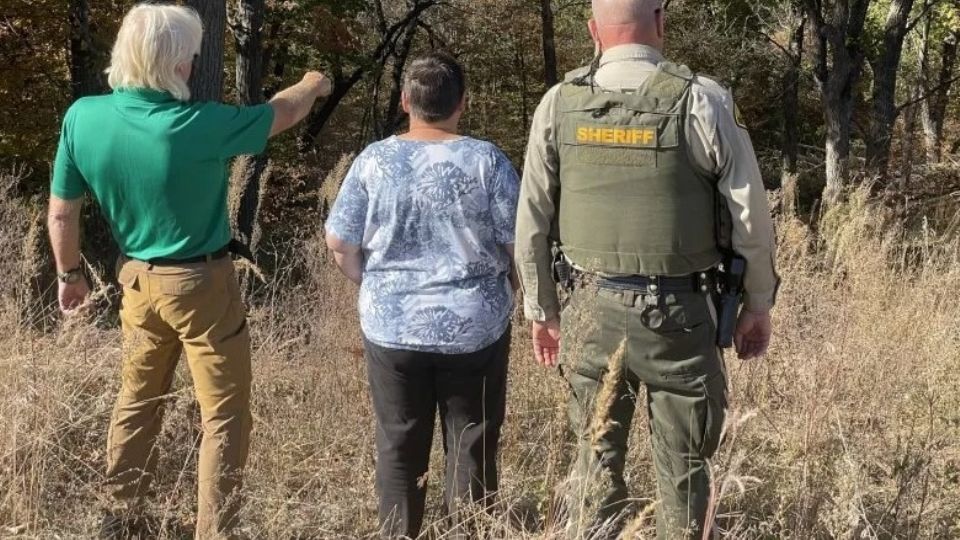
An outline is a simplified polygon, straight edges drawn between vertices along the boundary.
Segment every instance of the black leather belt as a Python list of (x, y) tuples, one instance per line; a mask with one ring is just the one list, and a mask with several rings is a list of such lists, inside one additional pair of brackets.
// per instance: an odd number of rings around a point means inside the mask
[(228, 256), (231, 252), (229, 244), (214, 252), (204, 255), (184, 259), (162, 258), (156, 258), (147, 260), (135, 259), (153, 266), (178, 266), (188, 264), (193, 264), (213, 261), (222, 259)]
[(607, 289), (636, 291), (645, 294), (663, 294), (696, 292), (701, 293), (707, 293), (716, 289), (715, 270), (678, 277), (654, 276), (628, 276), (606, 277), (595, 276), (595, 282), (598, 287)]

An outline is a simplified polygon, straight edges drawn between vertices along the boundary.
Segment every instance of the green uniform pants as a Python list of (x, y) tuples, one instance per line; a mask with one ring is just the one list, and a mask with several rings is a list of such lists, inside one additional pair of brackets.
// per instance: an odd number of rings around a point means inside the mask
[(138, 508), (149, 489), (156, 465), (157, 451), (155, 444), (160, 430), (163, 411), (163, 398), (169, 393), (181, 353), (185, 351), (201, 412), (203, 432), (198, 461), (198, 514), (196, 534), (197, 539), (234, 538), (237, 525), (243, 469), (247, 458), (251, 427), (250, 407), (251, 371), (250, 339), (246, 323), (246, 316), (232, 262), (228, 257), (210, 262), (173, 267), (155, 267), (139, 261), (121, 260), (118, 279), (123, 286), (122, 308), (123, 350), (122, 382), (108, 437), (106, 487), (119, 509)]
[[(561, 370), (573, 390), (568, 412), (578, 439), (578, 455), (570, 478), (568, 496), (569, 538), (615, 538), (629, 512), (628, 495), (624, 477), (627, 444), (640, 384), (646, 385), (649, 422), (658, 487), (657, 528), (660, 539), (701, 538), (710, 495), (709, 459), (719, 446), (726, 406), (726, 383), (722, 358), (715, 344), (716, 323), (710, 296), (697, 293), (664, 294), (655, 300), (635, 291), (607, 289), (589, 283), (574, 291), (562, 318)], [(650, 314), (650, 301), (656, 302), (658, 313)]]

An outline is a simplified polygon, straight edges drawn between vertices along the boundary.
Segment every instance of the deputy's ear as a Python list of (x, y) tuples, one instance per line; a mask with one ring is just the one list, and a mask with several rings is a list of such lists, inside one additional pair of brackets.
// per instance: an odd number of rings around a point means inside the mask
[(588, 22), (588, 28), (590, 32), (592, 38), (596, 46), (597, 53), (602, 50), (602, 43), (600, 37), (599, 31), (599, 27), (595, 19), (591, 18)]
[(666, 14), (663, 8), (660, 8), (655, 11), (655, 18), (657, 27), (658, 37), (661, 41), (665, 39), (665, 24)]
[(402, 90), (401, 97), (401, 105), (403, 110), (407, 115), (411, 114), (411, 108), (409, 98), (406, 92)]

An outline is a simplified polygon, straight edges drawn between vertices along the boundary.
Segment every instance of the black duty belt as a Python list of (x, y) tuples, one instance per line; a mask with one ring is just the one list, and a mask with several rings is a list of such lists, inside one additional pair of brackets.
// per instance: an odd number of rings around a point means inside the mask
[(204, 255), (184, 259), (164, 258), (155, 258), (147, 260), (135, 259), (153, 266), (177, 266), (189, 264), (194, 264), (219, 260), (228, 256), (231, 252), (231, 246), (227, 245), (217, 251)]
[(608, 277), (592, 276), (595, 284), (601, 288), (608, 289), (637, 291), (643, 294), (665, 294), (688, 293), (692, 292), (705, 293), (713, 291), (716, 287), (715, 270), (693, 274), (686, 276), (675, 277), (657, 276), (626, 276)]

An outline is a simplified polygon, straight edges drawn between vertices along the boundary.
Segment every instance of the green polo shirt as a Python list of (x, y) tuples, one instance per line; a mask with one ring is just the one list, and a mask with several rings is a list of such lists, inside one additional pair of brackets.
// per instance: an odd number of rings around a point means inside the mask
[(211, 253), (227, 245), (231, 238), (227, 207), (228, 161), (237, 155), (263, 153), (275, 115), (270, 104), (248, 107), (239, 107), (212, 102), (186, 103), (178, 101), (166, 92), (138, 88), (116, 90), (113, 94), (80, 99), (72, 105), (65, 116), (53, 172), (51, 191), (53, 196), (67, 200), (78, 199), (88, 192), (98, 201), (123, 254), (136, 259), (168, 258), (183, 259)]

